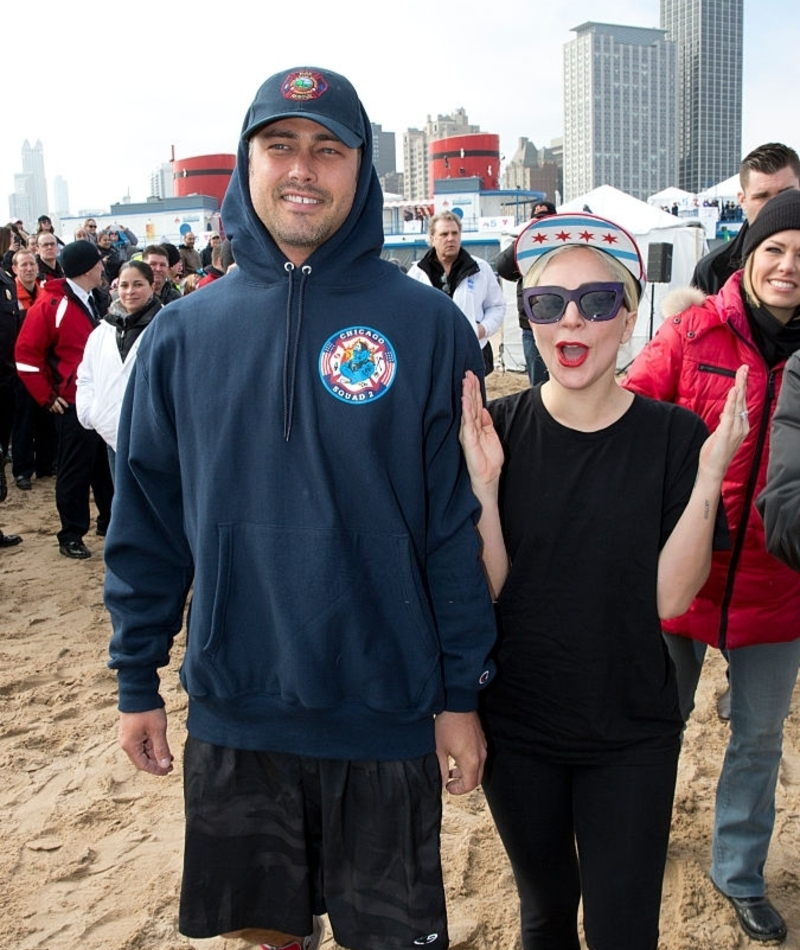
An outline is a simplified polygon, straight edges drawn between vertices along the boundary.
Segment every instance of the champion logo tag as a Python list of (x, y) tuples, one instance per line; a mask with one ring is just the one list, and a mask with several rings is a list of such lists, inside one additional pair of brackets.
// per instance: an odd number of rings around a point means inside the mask
[(366, 327), (349, 327), (334, 334), (326, 341), (321, 350), (319, 360), (319, 373), (321, 381), (330, 394), (341, 401), (353, 404), (361, 404), (372, 402), (386, 394), (395, 380), (397, 368), (396, 352), (390, 341), (379, 331)]
[(319, 99), (327, 90), (329, 85), (320, 73), (307, 70), (301, 70), (290, 73), (284, 81), (281, 88), (282, 95), (286, 99), (296, 101), (305, 101)]
[(425, 936), (419, 937), (413, 941), (414, 946), (423, 946), (430, 945), (438, 939), (438, 933), (432, 933)]

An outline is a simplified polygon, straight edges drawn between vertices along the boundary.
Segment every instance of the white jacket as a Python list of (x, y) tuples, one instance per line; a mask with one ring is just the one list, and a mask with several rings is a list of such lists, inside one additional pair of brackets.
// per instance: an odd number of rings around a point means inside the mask
[(104, 320), (89, 335), (77, 376), (76, 410), (79, 421), (84, 428), (96, 430), (108, 445), (116, 451), (118, 425), (123, 397), (141, 339), (146, 329), (136, 338), (124, 363), (118, 350), (115, 327)]
[[(479, 340), (482, 349), (488, 340), (500, 327), (504, 318), (506, 306), (505, 298), (490, 265), (483, 259), (470, 255), (478, 265), (479, 272), (463, 279), (457, 287), (452, 298), (455, 303), (468, 319), (477, 336), (479, 323), (484, 326), (485, 336)], [(416, 280), (431, 286), (429, 278), (415, 263), (408, 271), (408, 276)]]

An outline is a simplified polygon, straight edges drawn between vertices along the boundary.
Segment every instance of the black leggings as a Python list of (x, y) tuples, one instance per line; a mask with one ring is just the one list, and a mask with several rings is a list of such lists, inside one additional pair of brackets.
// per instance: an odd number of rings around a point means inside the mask
[(522, 947), (526, 950), (579, 950), (577, 910), (582, 895), (585, 937), (590, 950), (656, 950), (663, 874), (666, 860), (679, 747), (678, 740), (669, 748), (617, 752), (607, 755), (600, 765), (559, 765), (531, 755), (493, 749), (482, 785), (514, 872), (521, 903)]

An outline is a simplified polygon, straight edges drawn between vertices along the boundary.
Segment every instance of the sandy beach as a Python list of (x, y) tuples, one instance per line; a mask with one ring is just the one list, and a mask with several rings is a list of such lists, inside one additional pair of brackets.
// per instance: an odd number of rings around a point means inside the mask
[[(177, 770), (165, 779), (137, 773), (116, 745), (115, 678), (106, 667), (109, 624), (102, 602), (103, 540), (90, 534), (85, 539), (94, 556), (85, 562), (59, 556), (53, 479), (43, 479), (27, 493), (10, 484), (8, 501), (0, 507), (0, 527), (24, 535), (24, 544), (0, 552), (2, 599), (0, 603), (0, 760), (4, 777), (0, 789), (0, 819), (3, 845), (0, 851), (0, 947), (10, 950), (235, 950), (234, 941), (191, 941), (178, 935), (176, 925), (182, 842), (180, 759), (186, 702), (177, 680), (181, 640), (163, 682)], [(715, 785), (729, 730), (716, 716), (715, 700), (724, 680), (722, 661), (715, 653), (706, 663), (694, 716), (687, 730), (681, 762), (661, 920), (662, 950), (730, 950), (750, 946), (727, 903), (715, 892), (707, 876)], [(520, 948), (514, 883), (480, 791), (445, 803), (443, 854), (453, 950), (514, 950)], [(789, 926), (788, 950), (800, 950), (800, 712), (796, 695), (786, 732), (783, 765), (778, 788), (776, 829), (766, 873), (769, 894)], [(525, 383), (519, 375), (495, 373), (489, 380), (490, 394), (510, 391)], [(329, 933), (322, 947), (336, 947)]]

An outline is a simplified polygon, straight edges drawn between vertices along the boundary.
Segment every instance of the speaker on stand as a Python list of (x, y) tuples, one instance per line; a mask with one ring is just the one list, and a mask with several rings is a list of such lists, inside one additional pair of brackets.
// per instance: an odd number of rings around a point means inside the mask
[[(661, 283), (670, 283), (672, 275), (672, 267), (673, 247), (672, 243), (651, 243), (648, 248), (648, 256), (646, 272), (648, 282), (652, 284)], [(652, 339), (654, 332), (654, 306), (655, 294), (651, 290), (651, 308), (648, 340)]]

